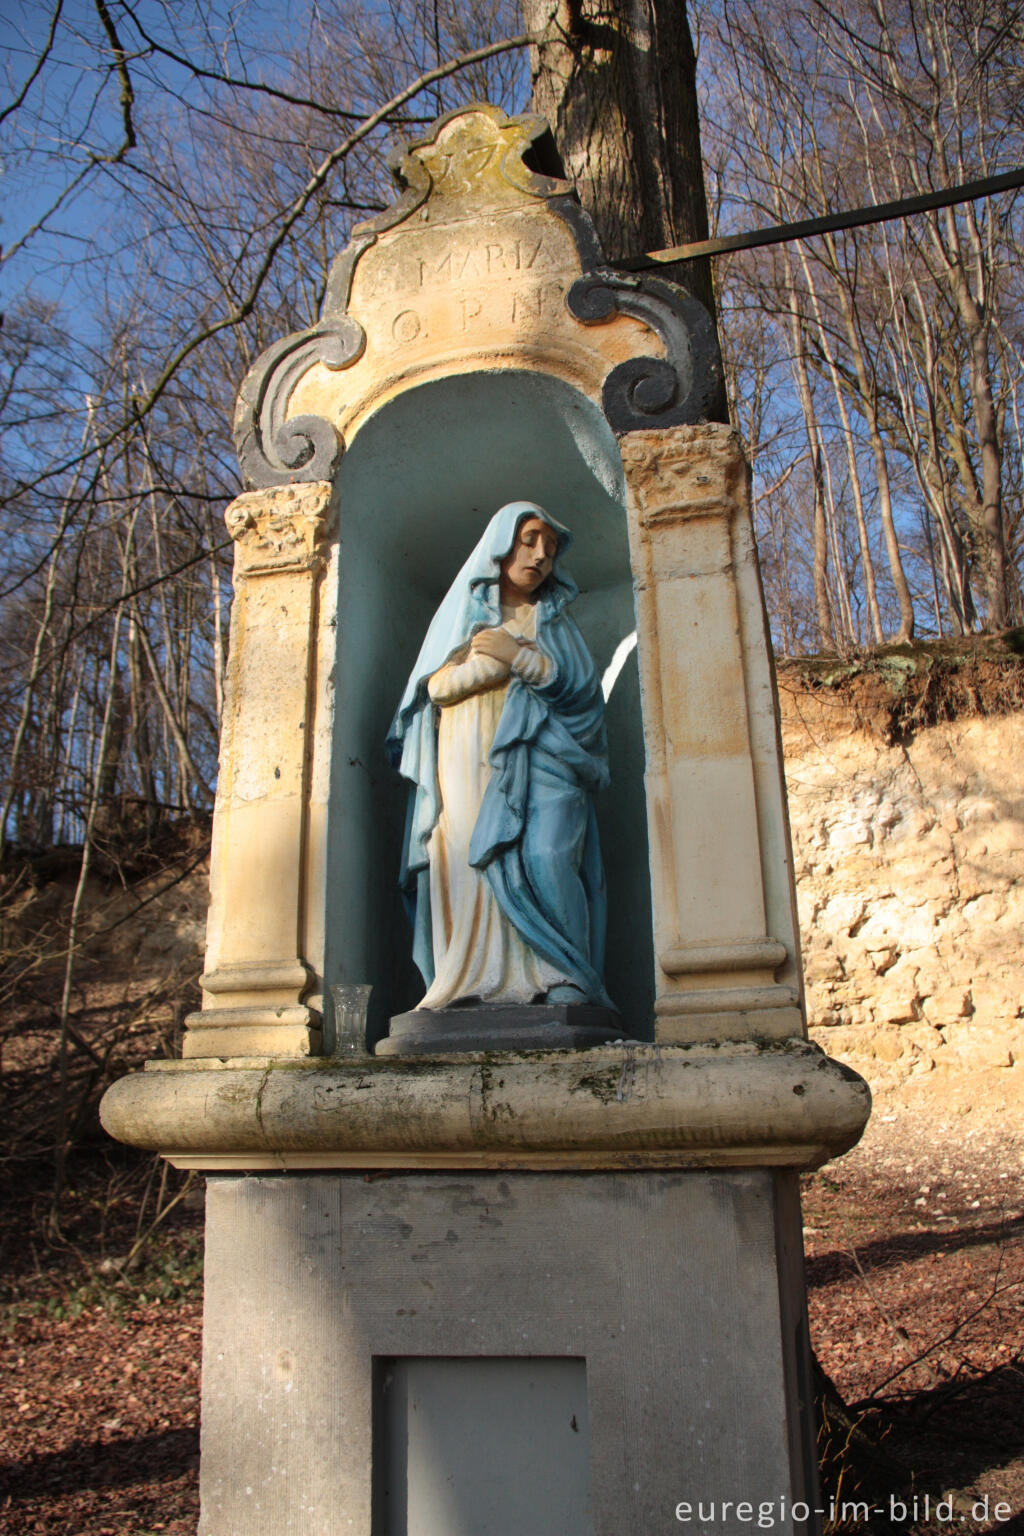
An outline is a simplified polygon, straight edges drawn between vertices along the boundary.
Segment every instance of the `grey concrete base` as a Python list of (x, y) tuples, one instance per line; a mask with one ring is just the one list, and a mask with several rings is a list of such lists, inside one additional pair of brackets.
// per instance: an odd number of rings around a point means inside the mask
[(200, 1536), (619, 1536), (653, 1536), (686, 1530), (733, 1536), (759, 1528), (799, 1536), (818, 1531), (797, 1185), (793, 1173), (745, 1170), (708, 1172), (399, 1174), (369, 1179), (357, 1173), (211, 1176), (208, 1191)]
[(622, 1018), (614, 1010), (586, 1005), (549, 1004), (520, 1006), (478, 1004), (436, 1010), (418, 1009), (391, 1018), (389, 1035), (376, 1044), (376, 1056), (407, 1056), (450, 1053), (461, 1051), (581, 1050), (624, 1038)]

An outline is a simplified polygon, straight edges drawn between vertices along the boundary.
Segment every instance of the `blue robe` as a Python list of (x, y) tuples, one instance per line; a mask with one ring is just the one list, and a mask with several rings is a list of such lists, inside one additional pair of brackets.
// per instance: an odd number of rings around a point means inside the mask
[(597, 670), (576, 625), (565, 611), (578, 589), (559, 564), (572, 536), (553, 517), (530, 502), (513, 502), (497, 511), (443, 600), (428, 629), (387, 738), (390, 759), (412, 786), (402, 855), (401, 884), (414, 925), (413, 955), (428, 987), (435, 976), (428, 845), (441, 810), (437, 758), (437, 710), (427, 695), (428, 680), (481, 629), (500, 626), (500, 563), (513, 547), (520, 522), (539, 516), (558, 534), (559, 544), (552, 571), (536, 595), (536, 646), (554, 665), (548, 682), (533, 686), (512, 675), (489, 756), (491, 772), (470, 843), (470, 864), (484, 872), (502, 913), (534, 952), (552, 965), (592, 1003), (611, 1007), (602, 981), (606, 903), (593, 797), (608, 781), (604, 702)]

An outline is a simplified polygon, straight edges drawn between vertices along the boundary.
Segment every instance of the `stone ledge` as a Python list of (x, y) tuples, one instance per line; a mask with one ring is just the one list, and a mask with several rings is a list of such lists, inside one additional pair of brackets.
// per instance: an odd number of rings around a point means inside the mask
[(573, 1052), (488, 1053), (338, 1063), (322, 1058), (282, 1062), (254, 1058), (158, 1063), (111, 1086), (101, 1103), (101, 1121), (113, 1138), (161, 1153), (176, 1165), (205, 1169), (400, 1168), (518, 1168), (548, 1169), (818, 1166), (856, 1144), (870, 1114), (870, 1093), (863, 1078), (803, 1040), (768, 1045), (698, 1046), (614, 1045)]

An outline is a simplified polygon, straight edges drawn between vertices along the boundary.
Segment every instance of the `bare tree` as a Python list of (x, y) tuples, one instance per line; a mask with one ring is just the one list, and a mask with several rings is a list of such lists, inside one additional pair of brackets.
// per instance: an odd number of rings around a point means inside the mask
[[(972, 567), (984, 574), (983, 624), (998, 629), (1015, 613), (1019, 580), (1008, 529), (1018, 527), (1017, 499), (1006, 505), (1006, 486), (1019, 483), (1018, 454), (1007, 455), (1006, 423), (1019, 417), (1020, 372), (1009, 366), (1008, 333), (1017, 310), (1016, 200), (1007, 194), (999, 199), (802, 244), (796, 300), (809, 342), (806, 364), (831, 382), (832, 404), (793, 381), (805, 404), (813, 400), (827, 442), (840, 445), (851, 479), (873, 480), (873, 496), (861, 496), (869, 551), (877, 516), (888, 558), (890, 591), (875, 583), (879, 618), (895, 598), (898, 640), (912, 635), (918, 606), (932, 606), (936, 561), (942, 570), (944, 600), (953, 629), (969, 629), (977, 621), (970, 588)], [(718, 217), (777, 222), (963, 180), (1020, 160), (1022, 129), (1018, 61), (1024, 25), (1020, 6), (1011, 2), (985, 14), (896, 0), (866, 3), (840, 13), (822, 3), (764, 13), (747, 0), (711, 14), (704, 48), (711, 47), (712, 96), (703, 126), (725, 181), (716, 188)], [(792, 272), (783, 262), (763, 257), (732, 266), (730, 274), (763, 304), (766, 321), (792, 327)], [(824, 480), (834, 470), (826, 450)]]
[[(286, 55), (265, 49), (258, 10), (143, 6), (136, 0), (93, 0), (70, 22), (62, 7), (21, 9), (26, 48), (11, 53), (0, 130), (11, 185), (41, 189), (9, 204), (2, 270), (12, 296), (0, 342), (0, 527), (4, 535), (0, 736), (6, 748), (0, 837), (27, 845), (83, 836), (98, 771), (111, 626), (122, 613), (94, 835), (110, 847), (208, 807), (214, 782), (230, 571), (219, 511), (239, 487), (227, 415), (240, 376), (269, 341), (317, 318), (330, 260), (356, 222), (391, 196), (383, 152), (390, 135), (417, 133), (439, 111), (482, 95), (519, 109), (530, 87), (613, 259), (707, 233), (694, 53), (683, 0), (526, 0), (522, 15), (511, 0), (395, 0), (363, 8), (328, 0), (295, 13)], [(732, 407), (754, 457), (760, 533), (775, 630), (786, 650), (908, 636), (922, 613), (959, 632), (978, 623), (972, 581), (979, 574), (988, 626), (1018, 611), (1022, 528), (1020, 222), (1014, 200), (721, 264), (719, 301)], [(840, 18), (820, 4), (761, 15), (749, 0), (703, 13), (704, 120), (715, 218), (750, 226), (987, 168), (1020, 151), (1019, 12), (1008, 0), (983, 17), (888, 0)], [(687, 264), (670, 274), (712, 301), (708, 265)], [(60, 50), (84, 66), (72, 90)], [(125, 597), (113, 576), (129, 561)]]
[[(696, 84), (696, 60), (684, 0), (521, 0), (525, 26), (537, 39), (530, 49), (533, 109), (550, 122), (561, 157), (582, 203), (592, 217), (606, 255), (612, 260), (708, 237), (708, 221)], [(709, 261), (705, 259), (666, 266), (660, 270), (693, 294), (715, 315), (715, 301)], [(716, 413), (725, 420), (725, 396), (717, 402)]]

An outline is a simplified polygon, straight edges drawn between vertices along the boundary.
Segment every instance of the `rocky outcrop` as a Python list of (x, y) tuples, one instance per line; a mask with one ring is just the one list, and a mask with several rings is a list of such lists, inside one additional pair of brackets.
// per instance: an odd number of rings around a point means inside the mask
[(783, 731), (809, 1016), (814, 1036), (829, 1053), (849, 1060), (879, 1088), (934, 1072), (965, 1084), (976, 1072), (1013, 1074), (1015, 1095), (1024, 1089), (1024, 839), (1024, 713), (956, 719), (906, 733), (893, 743), (874, 733), (851, 702), (827, 691), (796, 686), (782, 674)]

